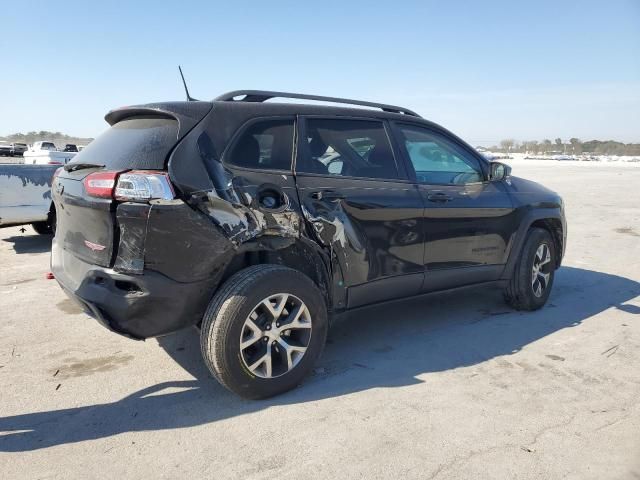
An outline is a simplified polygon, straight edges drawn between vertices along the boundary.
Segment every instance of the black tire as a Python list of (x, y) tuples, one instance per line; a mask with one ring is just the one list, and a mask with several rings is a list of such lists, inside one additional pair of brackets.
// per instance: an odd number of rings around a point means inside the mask
[[(284, 392), (296, 387), (311, 370), (321, 354), (325, 344), (328, 327), (327, 310), (324, 298), (317, 286), (305, 275), (295, 270), (277, 265), (256, 265), (240, 271), (227, 280), (213, 297), (203, 318), (201, 329), (201, 350), (206, 365), (217, 380), (228, 389), (245, 398), (252, 399), (267, 398)], [(292, 369), (282, 375), (272, 378), (264, 378), (251, 372), (243, 359), (240, 344), (245, 321), (263, 299), (282, 293), (294, 296), (305, 304), (310, 314), (312, 326), (306, 352)]]
[(38, 234), (43, 235), (49, 235), (53, 233), (52, 227), (48, 221), (44, 221), (40, 222), (36, 222), (31, 224), (34, 229)]
[[(540, 228), (532, 228), (528, 232), (520, 257), (515, 265), (512, 277), (504, 293), (505, 301), (516, 310), (526, 310), (531, 311), (539, 309), (544, 306), (550, 294), (553, 284), (556, 266), (556, 255), (554, 242), (552, 236), (547, 230)], [(549, 249), (550, 261), (542, 267), (543, 274), (549, 274), (547, 281), (539, 295), (535, 294), (533, 276), (534, 261), (537, 262), (536, 253), (543, 244)], [(545, 282), (538, 281), (538, 285), (542, 286)]]
[(51, 230), (51, 233), (55, 236), (56, 233), (57, 223), (56, 209), (52, 205), (49, 215), (48, 223)]

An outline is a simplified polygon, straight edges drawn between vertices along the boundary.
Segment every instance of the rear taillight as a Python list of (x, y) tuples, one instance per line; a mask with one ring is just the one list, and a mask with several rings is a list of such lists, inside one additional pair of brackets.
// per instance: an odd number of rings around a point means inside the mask
[(63, 165), (63, 163), (62, 162), (54, 161), (48, 161), (47, 164), (50, 165)]
[(58, 167), (54, 172), (52, 178), (52, 183), (55, 179), (60, 173), (63, 169), (63, 167)]
[(83, 181), (86, 193), (90, 196), (102, 198), (112, 198), (116, 180), (120, 172), (108, 171), (103, 172), (96, 172), (88, 175)]
[(174, 191), (166, 172), (150, 171), (129, 171), (124, 173), (113, 171), (105, 171), (89, 174), (83, 181), (87, 194), (94, 197), (111, 198), (122, 201), (137, 201), (144, 202), (155, 199), (162, 199), (169, 200), (175, 198)]
[(114, 197), (118, 200), (127, 201), (146, 201), (154, 199), (162, 199), (169, 200), (175, 198), (174, 191), (166, 172), (148, 171), (131, 171), (120, 174), (114, 193)]

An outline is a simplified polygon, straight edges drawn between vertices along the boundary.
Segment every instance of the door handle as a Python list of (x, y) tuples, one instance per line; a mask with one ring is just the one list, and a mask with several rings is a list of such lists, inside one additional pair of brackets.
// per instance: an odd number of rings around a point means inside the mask
[(438, 193), (432, 193), (427, 195), (427, 199), (432, 202), (438, 202), (442, 203), (447, 202), (452, 200), (452, 197), (446, 194), (441, 192), (436, 192)]
[(310, 197), (315, 200), (323, 200), (321, 199), (331, 200), (344, 199), (344, 195), (338, 192), (331, 190), (327, 190), (323, 191), (317, 191), (310, 193)]

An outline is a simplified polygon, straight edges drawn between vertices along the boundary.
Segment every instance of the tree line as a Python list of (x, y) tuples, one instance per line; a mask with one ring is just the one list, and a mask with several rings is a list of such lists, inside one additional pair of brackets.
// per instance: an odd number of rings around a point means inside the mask
[(584, 142), (577, 138), (571, 138), (566, 142), (560, 138), (556, 138), (553, 142), (549, 139), (545, 139), (541, 141), (532, 140), (519, 142), (513, 139), (504, 139), (497, 145), (490, 148), (492, 151), (509, 153), (514, 152), (537, 154), (552, 153), (550, 152), (572, 155), (586, 154), (607, 155), (624, 155), (635, 156), (640, 155), (640, 143), (630, 143), (626, 144), (621, 142), (610, 140), (605, 141), (595, 140), (586, 141)]
[[(557, 137), (553, 142), (547, 138), (541, 141), (533, 140), (519, 142), (513, 139), (505, 139), (490, 148), (490, 151), (510, 153), (517, 152), (534, 154), (555, 153), (559, 152), (565, 154), (575, 155), (584, 154), (609, 155), (625, 155), (636, 156), (640, 155), (640, 143), (624, 143), (612, 140), (602, 141), (598, 140), (582, 141), (577, 138), (571, 138), (566, 142)], [(59, 146), (69, 143), (83, 145), (90, 143), (93, 139), (67, 135), (60, 132), (40, 131), (31, 131), (27, 133), (14, 133), (0, 139), (11, 143), (13, 142), (31, 144), (37, 141), (52, 141)]]
[(6, 141), (10, 143), (19, 143), (32, 144), (37, 141), (52, 141), (59, 147), (67, 144), (86, 145), (94, 139), (92, 138), (86, 138), (67, 135), (60, 132), (40, 131), (31, 131), (27, 133), (17, 133), (11, 134), (5, 137), (0, 137), (0, 140)]

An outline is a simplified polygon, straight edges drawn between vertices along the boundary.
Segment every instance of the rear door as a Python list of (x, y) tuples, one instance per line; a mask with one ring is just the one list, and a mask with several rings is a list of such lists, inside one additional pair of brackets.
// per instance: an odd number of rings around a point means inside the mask
[(420, 193), (425, 203), (424, 228), (426, 237), (425, 242), (424, 263), (426, 272), (423, 291), (431, 291), (498, 279), (504, 269), (511, 240), (517, 229), (517, 222), (512, 202), (502, 183), (487, 181), (484, 162), (472, 151), (452, 136), (445, 132), (413, 124), (396, 123), (394, 129), (409, 168), (415, 176)]
[(340, 117), (304, 117), (298, 139), (298, 154), (296, 158), (296, 181), (303, 211), (311, 231), (320, 243), (330, 250), (334, 269), (334, 281), (348, 289), (348, 300), (340, 299), (336, 305), (352, 307), (398, 297), (413, 295), (419, 291), (422, 283), (424, 246), (421, 221), (424, 208), (423, 201), (414, 183), (407, 179), (402, 163), (398, 162), (391, 144), (387, 125), (381, 120)]
[[(288, 237), (295, 237), (299, 235), (302, 222), (294, 178), (292, 173), (293, 149), (295, 134), (295, 116), (279, 116), (275, 117), (257, 117), (244, 124), (234, 136), (224, 154), (223, 161), (226, 168), (231, 171), (235, 190), (241, 193), (255, 216), (256, 227), (262, 234), (273, 235), (279, 238)], [(233, 239), (235, 232), (229, 232)], [(250, 233), (243, 229), (242, 234)]]

